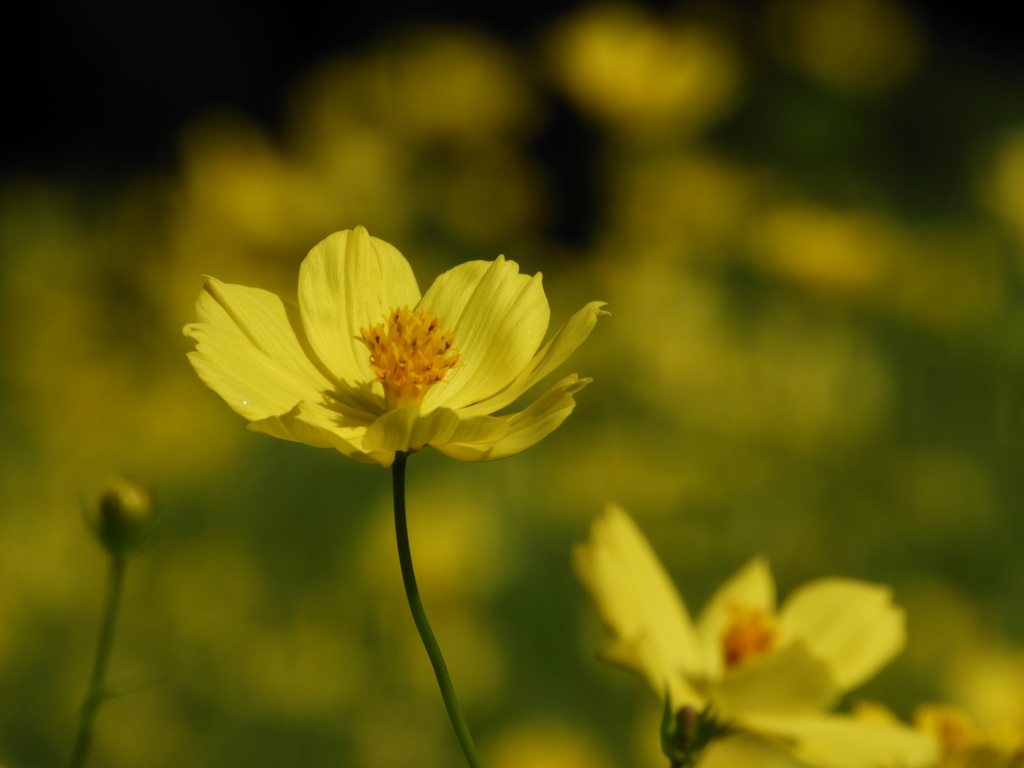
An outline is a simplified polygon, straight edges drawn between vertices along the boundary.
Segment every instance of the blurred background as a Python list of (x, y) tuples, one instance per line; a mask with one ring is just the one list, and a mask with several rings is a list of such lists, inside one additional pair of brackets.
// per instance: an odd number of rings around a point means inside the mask
[(410, 462), (410, 527), (424, 599), (488, 766), (659, 767), (656, 699), (640, 681), (594, 660), (603, 633), (569, 567), (569, 552), (608, 499), (626, 505), (649, 535), (695, 611), (721, 580), (759, 551), (770, 557), (782, 591), (830, 573), (889, 583), (910, 614), (908, 650), (852, 699), (881, 699), (906, 718), (919, 700), (955, 701), (987, 728), (1024, 735), (1024, 292), (1024, 57), (1015, 31), (985, 8), (875, 0), (782, 0), (643, 5), (552, 2), (543, 9), (409, 4), (318, 11), (186, 2), (34, 5), (28, 26), (7, 25), (4, 139), (0, 175), (0, 763), (48, 767), (66, 762), (93, 652), (105, 580), (105, 559), (82, 523), (79, 498), (93, 498), (109, 472), (124, 472), (155, 486), (163, 521), (149, 549), (132, 564), (109, 678), (130, 692), (110, 702), (98, 717), (95, 766), (450, 766), (461, 760), (402, 593), (391, 527), (389, 472), (255, 433), (191, 372), (180, 327), (191, 320), (203, 273), (295, 298), (298, 262), (327, 233), (361, 224), (405, 253), (425, 290), (437, 273), (465, 260), (505, 255), (544, 277), (556, 326), (589, 299), (607, 300), (612, 313), (562, 371), (594, 377), (572, 417), (534, 450), (493, 464), (464, 465), (427, 450)]

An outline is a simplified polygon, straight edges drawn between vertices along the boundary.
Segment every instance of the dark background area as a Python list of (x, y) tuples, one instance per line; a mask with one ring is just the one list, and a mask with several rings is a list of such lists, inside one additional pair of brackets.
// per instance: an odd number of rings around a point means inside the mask
[[(51, 174), (96, 180), (125, 177), (139, 170), (171, 165), (174, 155), (174, 138), (183, 124), (212, 108), (224, 106), (242, 111), (268, 126), (277, 125), (285, 91), (294, 79), (330, 55), (360, 49), (388, 32), (425, 23), (474, 25), (517, 43), (529, 42), (538, 30), (580, 3), (573, 0), (556, 0), (544, 3), (415, 2), (304, 4), (265, 2), (177, 0), (149, 3), (109, 0), (87, 3), (66, 1), (26, 4), (19, 9), (20, 20), (9, 15), (3, 26), (0, 54), (5, 78), (0, 174)], [(923, 24), (931, 41), (933, 62), (940, 57), (946, 66), (977, 68), (1008, 77), (1019, 71), (1024, 60), (1018, 29), (994, 3), (915, 3), (909, 4)], [(557, 112), (548, 127), (548, 144), (571, 145), (574, 132), (560, 123)], [(660, 11), (675, 8), (677, 3), (648, 2)], [(755, 11), (759, 2), (740, 3)]]

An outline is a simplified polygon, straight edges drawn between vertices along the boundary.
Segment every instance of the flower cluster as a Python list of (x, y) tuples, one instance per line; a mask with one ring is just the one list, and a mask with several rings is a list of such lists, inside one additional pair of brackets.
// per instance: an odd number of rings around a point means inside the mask
[[(589, 336), (604, 303), (590, 301), (543, 344), (550, 313), (539, 275), (523, 276), (513, 261), (471, 261), (441, 274), (422, 295), (409, 265), (395, 248), (360, 228), (333, 234), (313, 248), (300, 267), (297, 308), (270, 292), (208, 280), (197, 304), (198, 320), (184, 329), (198, 344), (189, 356), (197, 374), (258, 432), (314, 446), (332, 447), (353, 459), (395, 467), (396, 523), (403, 571), (409, 602), (470, 766), (480, 765), (417, 592), (405, 528), (404, 455), (428, 446), (467, 462), (497, 459), (528, 449), (560, 425), (575, 407), (574, 394), (590, 381), (570, 374), (518, 413), (494, 416), (556, 368)], [(798, 763), (815, 768), (932, 768), (979, 764), (1001, 754), (960, 712), (942, 707), (922, 707), (913, 726), (904, 724), (881, 707), (861, 706), (848, 713), (834, 711), (844, 696), (870, 679), (902, 650), (906, 642), (905, 615), (884, 586), (846, 578), (823, 578), (802, 586), (779, 605), (768, 560), (757, 556), (719, 588), (694, 621), (651, 546), (625, 511), (611, 504), (574, 555), (574, 567), (613, 637), (602, 657), (643, 676), (664, 700), (661, 747), (672, 767), (734, 768)]]

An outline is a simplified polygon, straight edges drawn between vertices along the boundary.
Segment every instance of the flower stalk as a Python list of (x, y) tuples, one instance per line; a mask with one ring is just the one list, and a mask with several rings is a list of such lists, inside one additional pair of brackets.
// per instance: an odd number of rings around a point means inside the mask
[(710, 704), (699, 711), (691, 705), (684, 706), (674, 713), (670, 694), (666, 689), (661, 730), (661, 740), (663, 752), (670, 762), (670, 768), (690, 768), (694, 766), (709, 743), (730, 733), (733, 729), (729, 724), (718, 721), (712, 714)]
[(105, 679), (111, 653), (128, 560), (143, 544), (153, 531), (156, 522), (152, 493), (148, 487), (119, 476), (114, 476), (108, 479), (96, 505), (83, 505), (83, 514), (87, 524), (97, 541), (108, 555), (110, 566), (106, 598), (88, 690), (81, 706), (78, 730), (70, 762), (70, 768), (81, 768), (87, 761), (92, 741), (95, 719), (99, 708), (112, 695), (105, 685)]
[(412, 616), (433, 668), (448, 715), (460, 745), (471, 768), (482, 768), (482, 764), (457, 699), (442, 653), (426, 616), (419, 593), (412, 561), (407, 525), (405, 495), (405, 470), (409, 453), (397, 452), (392, 468), (394, 509), (396, 538), (403, 582)]
[(106, 599), (88, 691), (81, 705), (79, 727), (70, 762), (70, 768), (81, 768), (87, 760), (92, 741), (95, 719), (98, 709), (109, 696), (105, 686), (106, 673), (111, 653), (117, 617), (120, 605), (127, 563), (126, 555), (110, 552), (110, 570)]

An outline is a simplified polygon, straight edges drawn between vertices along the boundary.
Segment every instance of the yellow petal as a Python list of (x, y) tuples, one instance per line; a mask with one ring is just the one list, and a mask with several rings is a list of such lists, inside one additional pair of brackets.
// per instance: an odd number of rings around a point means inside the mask
[(764, 739), (752, 734), (738, 733), (712, 742), (704, 751), (699, 763), (700, 768), (806, 768), (782, 748)]
[(414, 307), (420, 299), (420, 293), (411, 268), (399, 251), (384, 241), (370, 236), (363, 227), (332, 234), (313, 248), (301, 263), (298, 288), (303, 327), (313, 349), (334, 378), (354, 388), (372, 382), (375, 378), (368, 365), (369, 351), (357, 338), (361, 329), (381, 323), (389, 310), (405, 306)]
[(442, 326), (453, 331), (455, 348), (461, 353), (460, 366), (449, 374), (444, 385), (433, 387), (424, 398), (424, 411), (442, 405), (458, 409), (490, 396), (508, 386), (525, 368), (540, 345), (548, 326), (550, 312), (539, 273), (532, 278), (519, 274), (518, 264), (500, 257), (491, 263), (471, 262), (459, 266), (439, 276), (418, 305), (442, 320)]
[[(327, 417), (315, 406), (302, 401), (287, 413), (273, 416), (250, 423), (248, 429), (282, 439), (301, 443), (315, 447), (334, 448), (347, 456), (366, 463), (383, 463), (388, 457), (364, 451), (361, 446), (361, 434), (366, 428), (348, 430), (332, 428), (327, 423)], [(349, 437), (342, 436), (348, 431)]]
[[(612, 638), (598, 653), (598, 657), (608, 663), (644, 675), (645, 663), (637, 644), (633, 642), (627, 642), (618, 638)], [(581, 574), (583, 565), (577, 564), (577, 572)], [(574, 550), (574, 555), (578, 554)]]
[[(440, 320), (443, 328), (447, 330), (454, 330), (455, 325), (480, 282), (495, 262), (475, 260), (463, 263), (437, 276), (416, 307), (419, 310), (424, 309)], [(522, 275), (516, 278), (521, 281), (529, 280), (528, 276)]]
[(757, 716), (744, 719), (744, 726), (781, 739), (795, 756), (809, 765), (819, 768), (915, 768), (934, 765), (939, 757), (939, 746), (934, 737), (901, 725), (866, 721), (848, 716), (836, 715), (830, 716), (819, 715), (805, 717)]
[(644, 676), (659, 695), (668, 685), (674, 704), (690, 703), (701, 704), (701, 698), (688, 686), (687, 677), (701, 672), (696, 635), (683, 601), (651, 546), (632, 520), (620, 507), (610, 504), (592, 526), (590, 540), (574, 549), (573, 562), (575, 573), (589, 592), (604, 623), (613, 637), (605, 657)]
[(565, 361), (588, 337), (596, 323), (598, 316), (610, 314), (600, 308), (605, 306), (605, 302), (594, 301), (589, 303), (570, 318), (533, 358), (527, 366), (506, 389), (487, 399), (463, 409), (464, 414), (471, 415), (492, 413), (514, 402), (519, 396), (537, 383)]
[(259, 289), (227, 284), (208, 277), (196, 305), (198, 322), (185, 326), (184, 333), (197, 342), (196, 350), (189, 353), (189, 359), (202, 380), (222, 397), (237, 413), (251, 421), (287, 412), (302, 400), (319, 402), (336, 389), (303, 348), (304, 344), (297, 310), (272, 293)]
[(724, 671), (723, 638), (735, 608), (750, 609), (762, 612), (766, 618), (774, 617), (776, 602), (775, 584), (767, 560), (759, 556), (753, 559), (720, 587), (701, 612), (697, 622), (697, 629), (706, 658), (706, 664), (709, 678), (713, 680), (721, 677)]
[[(457, 412), (460, 420), (459, 425), (449, 442), (460, 444), (492, 443), (501, 439), (508, 433), (511, 424), (510, 420), (484, 415), (467, 417), (461, 412)], [(444, 445), (439, 441), (430, 443), (432, 445)]]
[(849, 579), (829, 578), (814, 581), (795, 591), (786, 601), (781, 610), (779, 622), (780, 643), (800, 638), (809, 650), (828, 664), (837, 685), (844, 691), (854, 688), (870, 678), (901, 651), (905, 643), (905, 615), (902, 609), (892, 603), (891, 591), (886, 587)]
[(385, 414), (372, 423), (362, 441), (364, 449), (372, 451), (401, 451), (418, 450), (428, 444), (439, 446), (455, 440), (473, 439), (496, 440), (508, 430), (508, 423), (501, 419), (485, 416), (463, 419), (454, 411), (448, 408), (437, 408), (426, 414), (421, 414), (420, 407), (415, 403), (409, 403), (403, 407)]
[(718, 683), (711, 688), (710, 697), (728, 717), (745, 720), (748, 715), (755, 713), (811, 713), (827, 707), (833, 703), (838, 695), (826, 665), (809, 653), (802, 643), (798, 642), (750, 661), (728, 671)]
[[(493, 442), (480, 441), (473, 443), (453, 441), (447, 444), (435, 444), (437, 449), (450, 457), (465, 461), (484, 461), (500, 459), (519, 453), (534, 445), (559, 426), (575, 408), (573, 394), (593, 380), (580, 378), (573, 374), (559, 382), (524, 410), (518, 413), (497, 417), (508, 424), (507, 434)], [(489, 418), (482, 415), (472, 418)]]
[(363, 442), (364, 446), (369, 450), (388, 451), (404, 451), (421, 448), (424, 443), (415, 446), (417, 438), (439, 435), (443, 438), (453, 434), (458, 424), (458, 416), (449, 409), (437, 409), (422, 417), (418, 403), (408, 403), (400, 408), (386, 413), (375, 421), (369, 428)]

